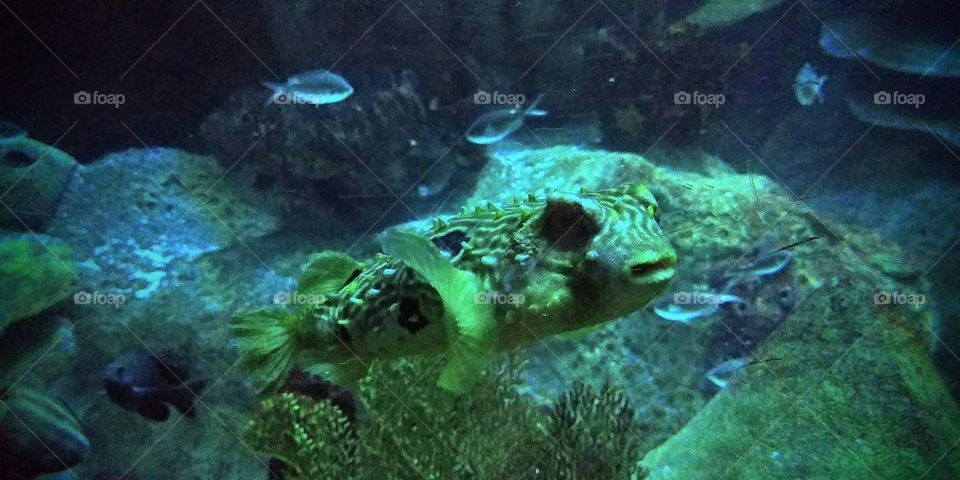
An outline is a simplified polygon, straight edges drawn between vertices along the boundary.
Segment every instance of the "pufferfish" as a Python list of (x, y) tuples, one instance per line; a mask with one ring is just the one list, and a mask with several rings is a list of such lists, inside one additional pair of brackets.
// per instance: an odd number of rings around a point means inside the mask
[(241, 366), (262, 390), (275, 390), (295, 368), (324, 376), (329, 381), (350, 386), (365, 375), (370, 362), (417, 355), (444, 355), (438, 383), (445, 390), (462, 393), (467, 390), (497, 352), (522, 346), (543, 337), (568, 333), (578, 335), (637, 310), (664, 292), (673, 275), (677, 255), (659, 227), (660, 210), (655, 198), (645, 186), (636, 184), (603, 191), (574, 193), (552, 192), (545, 198), (532, 195), (503, 207), (486, 203), (453, 215), (389, 229), (379, 239), (384, 252), (363, 263), (342, 252), (328, 251), (313, 254), (302, 268), (295, 297), (309, 300), (302, 304), (257, 309), (238, 315), (232, 322), (233, 336), (242, 353)]

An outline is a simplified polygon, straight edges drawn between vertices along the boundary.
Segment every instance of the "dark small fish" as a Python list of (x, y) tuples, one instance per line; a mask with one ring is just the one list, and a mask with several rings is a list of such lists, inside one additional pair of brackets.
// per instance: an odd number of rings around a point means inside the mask
[(193, 404), (199, 391), (203, 388), (205, 380), (188, 380), (188, 373), (161, 360), (151, 354), (136, 353), (123, 356), (108, 366), (104, 375), (103, 384), (107, 394), (113, 402), (125, 409), (133, 411), (150, 420), (165, 422), (169, 417), (169, 405), (173, 406), (187, 417), (193, 417), (195, 413)]

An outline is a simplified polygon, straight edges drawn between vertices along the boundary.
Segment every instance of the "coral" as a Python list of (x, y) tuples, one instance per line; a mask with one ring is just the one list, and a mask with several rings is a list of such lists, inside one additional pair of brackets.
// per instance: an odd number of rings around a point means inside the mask
[(644, 476), (643, 469), (637, 461), (641, 453), (640, 438), (634, 418), (635, 412), (624, 394), (609, 385), (603, 385), (599, 390), (582, 383), (576, 383), (573, 388), (561, 396), (550, 416), (547, 425), (547, 431), (550, 438), (562, 439), (545, 459), (540, 468), (550, 478), (591, 479), (595, 478), (616, 479)]
[(633, 411), (621, 393), (606, 387), (600, 391), (581, 385), (564, 395), (548, 414), (540, 413), (530, 401), (516, 392), (516, 367), (508, 365), (484, 375), (475, 392), (461, 397), (452, 396), (421, 377), (430, 372), (429, 361), (402, 361), (392, 365), (379, 364), (358, 389), (359, 400), (364, 409), (359, 421), (355, 424), (327, 400), (318, 400), (292, 393), (283, 393), (265, 400), (243, 436), (249, 445), (260, 453), (286, 462), (284, 477), (288, 480), (312, 478), (517, 478), (628, 478), (634, 474), (638, 455)]
[[(412, 72), (405, 71), (397, 75), (384, 73), (376, 80), (357, 85), (357, 92), (345, 101), (327, 105), (263, 104), (267, 92), (250, 90), (233, 93), (225, 107), (209, 116), (201, 127), (201, 136), (219, 160), (228, 166), (243, 158), (237, 167), (251, 183), (282, 211), (290, 226), (301, 228), (328, 223), (331, 212), (364, 228), (384, 215), (384, 198), (393, 203), (392, 193), (405, 194), (428, 174), (440, 172), (451, 165), (461, 170), (476, 166), (482, 159), (479, 146), (458, 141), (462, 133), (449, 109), (431, 107)], [(416, 194), (403, 199), (410, 208), (418, 208)], [(399, 206), (392, 219), (407, 217), (410, 212)], [(453, 184), (442, 184), (439, 193), (450, 192)]]
[(11, 321), (35, 315), (67, 297), (72, 291), (77, 274), (71, 247), (48, 237), (45, 242), (39, 237), (19, 236), (0, 240), (0, 333)]
[(244, 435), (244, 441), (260, 454), (282, 461), (288, 469), (284, 478), (352, 478), (344, 474), (355, 468), (353, 430), (348, 419), (330, 401), (315, 401), (309, 397), (287, 392), (261, 402), (258, 412), (252, 420)]
[(6, 208), (0, 207), (0, 228), (19, 230), (42, 227), (55, 213), (59, 202), (70, 181), (77, 162), (68, 154), (56, 148), (24, 136), (20, 136), (0, 142), (0, 199)]

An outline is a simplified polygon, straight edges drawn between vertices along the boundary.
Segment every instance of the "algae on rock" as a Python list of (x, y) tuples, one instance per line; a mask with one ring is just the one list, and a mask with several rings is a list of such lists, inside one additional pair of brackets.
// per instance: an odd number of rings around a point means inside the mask
[[(530, 348), (526, 390), (542, 399), (551, 398), (577, 378), (611, 382), (623, 388), (636, 406), (646, 435), (662, 438), (673, 433), (679, 419), (690, 423), (643, 458), (652, 479), (684, 478), (840, 478), (844, 474), (859, 478), (920, 478), (957, 478), (960, 474), (960, 452), (954, 446), (960, 435), (960, 412), (931, 362), (922, 333), (928, 320), (926, 306), (875, 304), (877, 293), (912, 290), (885, 271), (874, 256), (865, 254), (860, 234), (839, 224), (829, 223), (767, 177), (739, 174), (719, 164), (704, 175), (655, 164), (636, 155), (560, 147), (513, 152), (488, 163), (473, 199), (505, 202), (518, 193), (601, 188), (632, 181), (644, 183), (656, 196), (663, 210), (662, 228), (679, 254), (675, 289), (707, 284), (715, 267), (730, 263), (763, 243), (770, 234), (784, 246), (814, 238), (791, 247), (795, 258), (790, 273), (795, 302), (784, 322), (759, 341), (750, 342), (731, 317), (721, 314), (689, 327), (666, 322), (647, 312), (640, 312), (581, 339), (545, 339), (545, 348)], [(733, 377), (733, 385), (705, 403), (699, 399), (698, 381), (716, 358), (708, 346), (724, 335), (755, 359), (777, 359), (749, 367)], [(662, 422), (656, 412), (672, 412), (673, 422)], [(892, 248), (874, 243), (872, 249)]]

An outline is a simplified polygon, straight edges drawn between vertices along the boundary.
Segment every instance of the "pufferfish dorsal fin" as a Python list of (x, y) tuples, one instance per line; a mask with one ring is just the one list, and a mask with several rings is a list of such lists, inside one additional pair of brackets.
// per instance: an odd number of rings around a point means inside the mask
[(298, 279), (298, 291), (302, 294), (312, 294), (328, 296), (340, 289), (363, 268), (362, 264), (345, 253), (336, 251), (322, 251), (311, 255), (301, 269), (301, 273)]
[(386, 252), (402, 260), (422, 277), (439, 293), (445, 309), (445, 323), (451, 345), (457, 345), (449, 353), (438, 382), (441, 387), (455, 393), (464, 393), (478, 379), (486, 363), (496, 349), (497, 327), (492, 305), (475, 302), (475, 294), (484, 290), (481, 280), (473, 273), (457, 269), (442, 254), (430, 240), (416, 234), (393, 229), (384, 236), (383, 247)]

